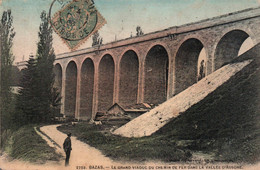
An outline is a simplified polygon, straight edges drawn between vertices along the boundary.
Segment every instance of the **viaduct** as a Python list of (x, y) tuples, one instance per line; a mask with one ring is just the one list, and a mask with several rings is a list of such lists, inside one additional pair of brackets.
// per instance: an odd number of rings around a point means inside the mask
[(198, 57), (203, 48), (206, 53), (206, 75), (208, 75), (237, 56), (240, 48), (243, 43), (247, 38), (251, 38), (254, 45), (260, 42), (260, 8), (253, 8), (197, 22), (170, 28), (136, 37), (129, 38), (99, 46), (62, 54), (57, 56), (54, 69), (56, 75), (55, 82), (55, 86), (60, 90), (62, 97), (61, 113), (80, 119), (85, 120), (93, 118), (97, 112), (105, 111), (115, 103), (119, 103), (123, 107), (137, 103), (148, 103), (159, 104), (184, 90), (188, 87), (197, 82), (197, 77)]

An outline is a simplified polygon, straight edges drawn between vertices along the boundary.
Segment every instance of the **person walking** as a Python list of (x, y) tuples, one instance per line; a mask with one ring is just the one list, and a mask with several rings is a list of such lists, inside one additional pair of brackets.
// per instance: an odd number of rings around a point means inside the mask
[(202, 60), (200, 64), (199, 74), (198, 77), (198, 81), (199, 81), (203, 78), (205, 77), (205, 66), (204, 62), (206, 61)]
[(71, 141), (70, 136), (71, 138), (71, 133), (69, 133), (68, 132), (67, 137), (64, 142), (63, 144), (63, 148), (66, 154), (65, 165), (66, 166), (70, 165), (69, 164), (70, 154), (72, 149), (71, 145)]

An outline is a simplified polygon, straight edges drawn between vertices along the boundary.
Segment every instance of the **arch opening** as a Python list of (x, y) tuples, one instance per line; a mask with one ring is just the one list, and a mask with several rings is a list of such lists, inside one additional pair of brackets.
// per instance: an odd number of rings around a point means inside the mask
[(201, 51), (198, 58), (197, 69), (197, 79), (198, 81), (205, 77), (207, 74), (206, 70), (207, 66), (207, 61), (208, 63), (207, 56), (207, 55), (204, 47)]
[(81, 70), (81, 85), (80, 104), (80, 118), (83, 119), (88, 120), (92, 118), (92, 114), (93, 98), (94, 80), (94, 64), (92, 60), (88, 58), (83, 62)]
[(77, 79), (77, 67), (75, 62), (73, 61), (71, 61), (68, 65), (66, 71), (66, 75), (65, 92), (65, 115), (68, 116), (75, 117), (76, 101), (76, 97)]
[(131, 51), (127, 51), (123, 56), (120, 63), (120, 73), (119, 92), (119, 104), (124, 107), (129, 105), (136, 104), (137, 102), (138, 85), (139, 65), (138, 57), (137, 55), (134, 51), (130, 50)]
[(203, 44), (197, 39), (192, 38), (185, 41), (180, 47), (177, 53), (175, 63), (176, 61), (175, 68), (175, 74), (176, 78), (175, 87), (175, 94), (177, 94), (181, 92), (198, 81), (198, 67), (199, 57), (203, 48)]
[(106, 111), (112, 106), (113, 102), (114, 82), (114, 72), (115, 68), (114, 61), (112, 57), (113, 56), (106, 54), (108, 55), (103, 56), (103, 57), (100, 62), (99, 67), (99, 72), (98, 99), (98, 111), (104, 112), (105, 111)]
[(55, 74), (54, 85), (53, 84), (54, 88), (56, 88), (59, 93), (61, 93), (62, 87), (62, 68), (60, 64), (56, 64), (54, 67), (54, 76)]
[[(54, 77), (54, 82), (53, 86), (56, 91), (59, 95), (60, 96), (61, 96), (62, 88), (62, 68), (60, 64), (56, 64), (54, 67), (54, 73), (55, 79)], [(61, 106), (59, 106), (55, 112), (60, 113), (61, 111)]]
[(166, 101), (167, 97), (168, 79), (168, 67), (169, 63), (168, 54), (166, 50), (163, 46), (157, 45), (150, 49), (146, 57), (145, 62), (145, 73), (144, 82), (145, 80), (144, 87), (144, 102), (154, 104), (156, 105)]
[(216, 48), (215, 55), (215, 70), (219, 69), (220, 68), (225, 64), (231, 61), (238, 56), (241, 47), (245, 40), (249, 38), (249, 35), (245, 32), (241, 30), (234, 30), (225, 34), (218, 43)]
[(239, 56), (243, 54), (249, 50), (253, 47), (254, 47), (254, 44), (252, 39), (250, 38), (252, 37), (248, 37), (243, 43), (241, 46), (240, 51), (239, 49), (238, 56)]

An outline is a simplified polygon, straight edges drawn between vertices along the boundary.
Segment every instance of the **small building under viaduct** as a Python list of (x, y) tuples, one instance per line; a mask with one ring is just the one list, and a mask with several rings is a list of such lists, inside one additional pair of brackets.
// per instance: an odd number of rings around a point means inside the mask
[(200, 21), (155, 32), (114, 42), (99, 46), (58, 55), (55, 62), (55, 86), (59, 88), (62, 96), (62, 101), (61, 112), (67, 116), (75, 116), (75, 118), (85, 120), (94, 118), (96, 113), (105, 111), (115, 103), (117, 103), (123, 107), (137, 103), (148, 103), (159, 104), (184, 90), (188, 87), (197, 82), (198, 66), (198, 58), (203, 48), (206, 55), (205, 66), (207, 75), (213, 72), (224, 64), (230, 61), (237, 56), (241, 46), (246, 39), (251, 38), (254, 45), (260, 42), (260, 8), (254, 8), (209, 19)]

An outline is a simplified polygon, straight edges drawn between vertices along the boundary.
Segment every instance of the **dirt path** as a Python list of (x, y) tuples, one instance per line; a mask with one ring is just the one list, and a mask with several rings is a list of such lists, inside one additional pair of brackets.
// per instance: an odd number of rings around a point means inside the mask
[[(126, 167), (130, 165), (136, 165), (140, 167), (138, 170), (143, 170), (142, 168), (151, 166), (155, 169), (168, 169), (165, 167), (169, 167), (171, 169), (170, 167), (174, 166), (178, 169), (183, 169), (178, 166), (184, 166), (179, 164), (173, 163), (165, 163), (157, 161), (155, 162), (132, 163), (128, 162), (116, 162), (106, 157), (98, 150), (78, 140), (74, 137), (71, 137), (72, 143), (72, 150), (70, 162), (70, 169), (76, 169), (77, 166), (85, 166), (88, 170), (90, 165), (93, 166), (97, 165), (101, 166), (105, 169), (111, 169), (111, 166), (116, 166), (119, 170), (118, 166), (121, 166)], [(60, 126), (58, 125), (53, 125), (49, 126), (45, 126), (40, 129), (50, 137), (62, 147), (63, 142), (66, 137), (67, 136), (63, 133), (57, 130), (57, 126)], [(219, 164), (217, 165), (211, 165), (214, 166), (218, 166), (222, 168), (220, 169), (236, 169), (235, 167), (231, 168), (232, 166), (236, 166), (238, 165), (226, 164)], [(248, 166), (242, 166), (243, 170), (247, 169), (251, 170), (256, 170), (260, 169), (260, 164), (256, 164), (258, 165)], [(62, 149), (57, 150), (63, 153), (65, 157), (65, 155)], [(203, 168), (206, 169), (211, 169), (215, 167), (209, 167), (207, 168)], [(227, 166), (228, 165), (231, 167), (229, 168), (223, 166)], [(193, 169), (196, 169), (195, 166), (193, 166)], [(187, 163), (187, 168), (185, 169), (189, 169)], [(121, 169), (125, 169), (127, 168), (123, 168)], [(62, 164), (64, 163), (63, 161)]]
[(110, 159), (106, 157), (98, 150), (76, 139), (76, 137), (71, 136), (72, 144), (72, 150), (70, 160), (70, 166), (65, 168), (64, 164), (65, 154), (62, 148), (63, 143), (67, 135), (57, 130), (57, 125), (52, 125), (48, 126), (40, 127), (40, 130), (50, 137), (53, 140), (57, 143), (60, 147), (53, 145), (51, 141), (46, 137), (40, 134), (39, 134), (51, 147), (55, 146), (57, 152), (61, 153), (64, 157), (62, 161), (58, 162), (48, 162), (43, 165), (38, 165), (18, 160), (12, 160), (8, 159), (7, 155), (0, 156), (0, 170), (57, 170), (61, 170), (66, 169), (71, 170), (78, 169), (79, 165), (83, 169), (90, 169), (89, 166), (95, 167), (99, 169), (110, 169), (112, 165), (116, 166), (122, 164), (122, 163), (115, 162)]
[[(70, 165), (67, 169), (75, 169), (79, 166), (83, 169), (85, 169), (81, 167), (84, 167), (89, 170), (91, 165), (92, 169), (112, 169), (111, 166), (117, 167), (122, 166), (126, 167), (131, 165), (138, 166), (142, 169), (142, 167), (151, 165), (152, 166), (159, 165), (157, 166), (170, 165), (169, 163), (164, 163), (159, 161), (153, 162), (154, 161), (140, 162), (128, 162), (116, 161), (116, 162), (105, 156), (97, 149), (86, 144), (78, 140), (74, 137), (72, 135), (71, 139), (72, 143), (72, 150), (70, 160)], [(45, 126), (40, 128), (40, 130), (50, 137), (53, 140), (61, 147), (56, 147), (57, 151), (63, 154), (65, 158), (65, 154), (62, 148), (63, 143), (67, 135), (57, 130), (58, 125), (51, 125), (49, 126)], [(63, 168), (64, 165), (64, 161), (61, 163)]]
[[(73, 167), (80, 166), (84, 166), (88, 167), (90, 165), (101, 165), (101, 161), (103, 166), (104, 167), (110, 167), (111, 165), (115, 165), (116, 163), (112, 161), (112, 160), (106, 157), (98, 150), (76, 139), (77, 138), (72, 136), (71, 138), (72, 144), (72, 150), (70, 160), (70, 166)], [(52, 139), (59, 145), (61, 146), (61, 148), (57, 147), (57, 151), (61, 153), (65, 156), (62, 146), (65, 138), (67, 137), (67, 135), (57, 130), (57, 128), (55, 128), (59, 125), (52, 125), (50, 126), (45, 126), (40, 128), (42, 132), (46, 134)]]
[[(48, 162), (42, 165), (36, 165), (18, 160), (10, 161), (6, 155), (0, 156), (0, 170), (61, 170), (68, 170), (87, 169), (112, 170), (111, 166), (116, 167), (116, 170), (124, 170), (128, 168), (126, 167), (133, 169), (132, 165), (133, 166), (139, 166), (139, 168), (134, 168), (138, 170), (142, 170), (149, 169), (149, 166), (154, 167), (151, 169), (189, 169), (188, 166), (193, 169), (199, 169), (198, 165), (193, 166), (188, 164), (165, 163), (157, 161), (155, 162), (144, 162), (140, 163), (128, 162), (116, 162), (106, 157), (98, 150), (78, 140), (74, 137), (71, 137), (72, 141), (72, 150), (70, 162), (70, 166), (65, 168), (64, 164), (64, 160), (57, 162)], [(63, 142), (66, 137), (65, 134), (57, 130), (57, 125), (52, 125), (48, 126), (45, 126), (40, 129), (60, 146), (62, 147)], [(245, 170), (249, 169), (252, 170), (256, 170), (260, 169), (260, 164), (251, 166), (247, 166), (241, 167)], [(62, 153), (65, 157), (64, 151), (63, 153), (63, 149), (52, 144), (48, 141), (49, 146), (55, 146), (58, 152)], [(216, 165), (212, 165), (211, 169), (217, 166), (222, 170), (222, 166), (226, 166), (228, 165), (232, 166), (232, 164), (220, 164)], [(41, 135), (45, 140), (49, 140), (45, 137)], [(226, 169), (232, 169), (230, 168), (223, 168)], [(204, 167), (203, 169), (209, 169)], [(185, 168), (182, 166), (186, 166)], [(88, 167), (91, 166), (92, 168)]]

